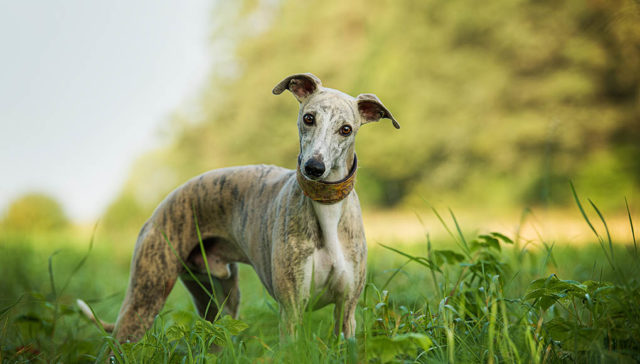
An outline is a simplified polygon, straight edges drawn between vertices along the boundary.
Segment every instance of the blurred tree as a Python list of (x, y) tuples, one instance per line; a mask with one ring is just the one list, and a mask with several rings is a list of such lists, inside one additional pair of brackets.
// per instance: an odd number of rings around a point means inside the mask
[[(297, 104), (291, 96), (272, 97), (271, 88), (284, 77), (295, 72), (311, 72), (319, 76), (325, 85), (354, 95), (374, 91), (395, 115), (403, 128), (396, 132), (386, 121), (361, 128), (356, 144), (361, 162), (357, 190), (365, 206), (393, 207), (424, 198), (514, 207), (524, 204), (562, 204), (569, 201), (567, 182), (571, 179), (589, 189), (624, 186), (630, 190), (609, 192), (632, 194), (640, 189), (640, 2), (633, 0), (491, 0), (480, 2), (457, 0), (248, 1), (221, 4), (214, 19), (214, 49), (224, 52), (226, 62), (218, 61), (197, 105), (198, 114), (176, 123), (173, 141), (147, 168), (170, 169), (172, 178), (156, 180), (146, 193), (155, 196), (155, 204), (178, 183), (205, 170), (233, 165), (265, 162), (294, 168), (298, 149), (296, 124)], [(149, 182), (131, 179), (123, 195), (137, 189)], [(615, 166), (600, 174), (596, 169), (605, 164)], [(599, 175), (597, 184), (584, 180)], [(145, 205), (146, 214), (153, 208)]]
[(107, 208), (104, 218), (101, 222), (100, 227), (106, 229), (110, 234), (117, 233), (134, 233), (139, 230), (144, 222), (143, 217), (147, 211), (144, 209), (136, 198), (130, 191), (120, 195)]
[(177, 175), (180, 170), (180, 165), (172, 163), (172, 151), (168, 149), (149, 153), (134, 163), (129, 179), (120, 195), (108, 206), (99, 227), (111, 233), (121, 233), (130, 234), (137, 233), (143, 224), (157, 205), (164, 194), (184, 180), (180, 180)]
[(30, 193), (22, 196), (11, 203), (5, 216), (2, 222), (2, 226), (8, 230), (29, 232), (27, 231), (49, 231), (62, 229), (68, 226), (69, 222), (60, 204), (53, 198), (45, 194), (39, 193)]

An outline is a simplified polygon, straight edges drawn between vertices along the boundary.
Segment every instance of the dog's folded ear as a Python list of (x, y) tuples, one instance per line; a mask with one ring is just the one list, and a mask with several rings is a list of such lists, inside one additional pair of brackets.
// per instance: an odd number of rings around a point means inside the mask
[(305, 101), (308, 97), (317, 91), (322, 85), (320, 79), (311, 73), (301, 73), (292, 75), (286, 78), (277, 84), (272, 91), (276, 96), (287, 90), (291, 91), (296, 98), (301, 102)]
[(390, 119), (397, 130), (400, 126), (388, 109), (385, 107), (376, 95), (366, 93), (368, 94), (361, 94), (357, 96), (356, 101), (358, 106), (358, 110), (362, 118), (362, 124), (379, 121), (382, 118)]

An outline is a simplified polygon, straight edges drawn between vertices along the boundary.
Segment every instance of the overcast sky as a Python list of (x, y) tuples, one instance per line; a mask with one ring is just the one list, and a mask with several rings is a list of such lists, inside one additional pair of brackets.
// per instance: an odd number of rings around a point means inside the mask
[(212, 8), (210, 0), (169, 1), (163, 0), (122, 1), (50, 0), (0, 1), (0, 216), (11, 201), (22, 193), (33, 191), (46, 192), (58, 199), (71, 217), (77, 221), (88, 222), (97, 219), (120, 189), (135, 158), (158, 143), (156, 132), (172, 113), (194, 97), (205, 80), (212, 60), (207, 41)]

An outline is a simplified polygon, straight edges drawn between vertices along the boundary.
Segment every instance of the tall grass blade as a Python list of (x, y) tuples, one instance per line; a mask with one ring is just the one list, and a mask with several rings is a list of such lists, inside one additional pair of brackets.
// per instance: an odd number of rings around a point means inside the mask
[(572, 182), (570, 182), (570, 185), (574, 199), (584, 219), (587, 223), (590, 228), (596, 236), (600, 239), (602, 238), (600, 236), (590, 221), (586, 214), (578, 197), (574, 186)]
[(1, 309), (0, 310), (0, 317), (1, 317), (6, 313), (10, 311), (13, 307), (17, 306), (25, 295), (25, 294), (20, 295), (17, 300), (13, 303), (12, 303), (5, 307)]
[[(433, 281), (434, 287), (440, 294), (442, 296), (444, 296), (444, 288), (439, 285), (435, 273), (434, 269), (429, 269)], [(430, 236), (431, 235), (427, 234), (427, 239), (428, 257), (429, 261), (434, 262), (432, 247)]]
[(494, 363), (495, 354), (494, 353), (495, 329), (497, 318), (497, 313), (498, 307), (496, 299), (492, 298), (490, 302), (491, 307), (489, 313), (488, 322), (489, 320), (488, 333), (488, 363)]
[(523, 209), (520, 218), (515, 235), (514, 240), (515, 251), (519, 251), (520, 242), (522, 231), (522, 229), (525, 223), (526, 219), (529, 214), (531, 214), (531, 210), (527, 207), (527, 208)]
[[(217, 301), (215, 285), (211, 273), (209, 266), (207, 257), (199, 227), (195, 205), (192, 205), (193, 216), (197, 234), (199, 246), (209, 281), (211, 290), (213, 293), (213, 295), (216, 299), (216, 305), (218, 305)], [(210, 300), (206, 308), (205, 317), (208, 312), (210, 307), (211, 302)], [(220, 307), (217, 308), (220, 309)]]
[[(613, 264), (614, 262), (615, 264), (614, 253), (612, 243), (611, 235), (606, 222), (602, 214), (595, 204), (593, 203), (591, 199), (588, 199), (589, 202), (598, 215), (604, 226), (607, 234), (607, 238), (609, 246), (611, 260)], [(612, 263), (612, 268), (615, 270), (615, 267)]]
[(164, 231), (163, 230), (162, 234), (165, 240), (174, 254), (180, 261), (182, 265), (190, 276), (211, 299), (215, 299), (214, 294), (213, 294), (204, 286), (182, 259), (177, 252), (168, 238), (168, 237)]
[[(578, 197), (574, 186), (572, 182), (570, 182), (570, 186), (576, 203), (584, 219), (587, 223), (590, 228), (596, 236), (603, 250), (605, 256), (611, 267), (613, 267), (613, 263), (612, 259), (609, 255), (604, 245), (604, 240), (597, 231), (592, 224), (586, 214)], [(598, 211), (596, 207), (596, 211)]]
[(427, 230), (426, 225), (417, 211), (413, 213), (415, 214), (415, 215), (423, 229), (425, 233), (425, 235), (428, 235), (428, 231)]
[(414, 261), (430, 269), (440, 270), (437, 266), (427, 259), (423, 257), (419, 257), (415, 256), (409, 254), (383, 244), (379, 243), (379, 245), (383, 247), (396, 253), (406, 257), (413, 261)]
[(442, 225), (451, 237), (455, 240), (457, 240), (455, 236), (444, 220), (434, 206), (433, 206), (423, 198), (421, 197), (424, 203), (428, 205), (429, 207), (434, 213)]
[(628, 202), (626, 196), (625, 198), (625, 204), (630, 226), (634, 248), (635, 257), (637, 258), (638, 256), (638, 252), (636, 239), (635, 234), (634, 227), (630, 211)]
[(53, 302), (53, 317), (51, 321), (51, 328), (49, 336), (50, 336), (52, 348), (52, 355), (55, 356), (57, 352), (57, 346), (53, 343), (53, 339), (55, 335), (59, 314), (58, 294), (56, 290), (53, 269), (53, 257), (58, 254), (61, 250), (57, 250), (49, 256), (48, 261), (48, 271), (50, 280), (52, 300)]
[(58, 254), (61, 250), (57, 250), (51, 254), (48, 259), (48, 269), (50, 284), (52, 297), (57, 301), (57, 293), (55, 285), (53, 270), (53, 265), (52, 260), (54, 256)]
[(449, 210), (450, 214), (453, 220), (455, 225), (462, 244), (462, 248), (465, 253), (468, 257), (471, 257), (471, 253), (466, 240), (463, 234), (459, 224), (452, 210), (450, 208)]
[(409, 258), (407, 261), (402, 264), (399, 268), (393, 269), (394, 272), (393, 273), (387, 280), (382, 287), (381, 290), (385, 290), (389, 284), (397, 274), (401, 272), (405, 266), (413, 260), (414, 259)]
[[(209, 304), (213, 301), (218, 309), (217, 313), (213, 320), (214, 321), (218, 320), (222, 313), (222, 311), (229, 297), (230, 296), (225, 297), (224, 301), (220, 303), (217, 298), (216, 293), (215, 285), (212, 285), (212, 292), (209, 291), (195, 275), (193, 272), (179, 255), (171, 243), (166, 234), (166, 232), (162, 231), (162, 235), (169, 246), (173, 253), (178, 259), (189, 275), (207, 295), (210, 300)], [(206, 310), (208, 312), (209, 305)]]
[[(424, 229), (427, 243), (427, 256), (429, 262), (434, 262), (431, 246), (431, 242), (430, 235), (426, 228), (426, 226), (419, 214), (416, 211), (415, 215), (423, 228)], [(434, 270), (429, 266), (430, 275), (431, 274), (435, 290), (442, 291), (440, 286), (439, 288), (437, 281)], [(431, 207), (434, 212), (438, 217), (445, 228), (454, 239), (455, 239), (444, 222), (435, 209), (431, 206), (423, 199), (424, 202)], [(444, 292), (440, 292), (440, 293), (444, 295)]]
[(91, 306), (86, 304), (95, 319), (95, 323), (96, 323), (106, 341), (107, 346), (108, 346), (113, 354), (115, 359), (120, 363), (124, 362), (124, 358), (122, 356), (123, 351), (120, 343), (116, 340), (107, 332), (98, 316)]
[(74, 268), (60, 291), (60, 293), (64, 292), (70, 283), (72, 278), (81, 268), (85, 263), (89, 256), (92, 250), (94, 244), (95, 236), (98, 225), (97, 221), (93, 228), (91, 237), (89, 247), (86, 253)]

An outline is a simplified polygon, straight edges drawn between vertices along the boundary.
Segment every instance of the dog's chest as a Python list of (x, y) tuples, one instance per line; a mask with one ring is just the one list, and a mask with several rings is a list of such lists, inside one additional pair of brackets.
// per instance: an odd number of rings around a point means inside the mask
[(353, 263), (349, 257), (345, 254), (344, 244), (350, 242), (340, 241), (339, 225), (343, 210), (343, 201), (334, 204), (326, 205), (314, 202), (313, 205), (322, 234), (323, 243), (321, 247), (314, 252), (313, 257), (307, 268), (313, 271), (313, 279), (314, 287), (313, 291), (317, 294), (325, 290), (335, 293), (345, 293), (353, 284)]

